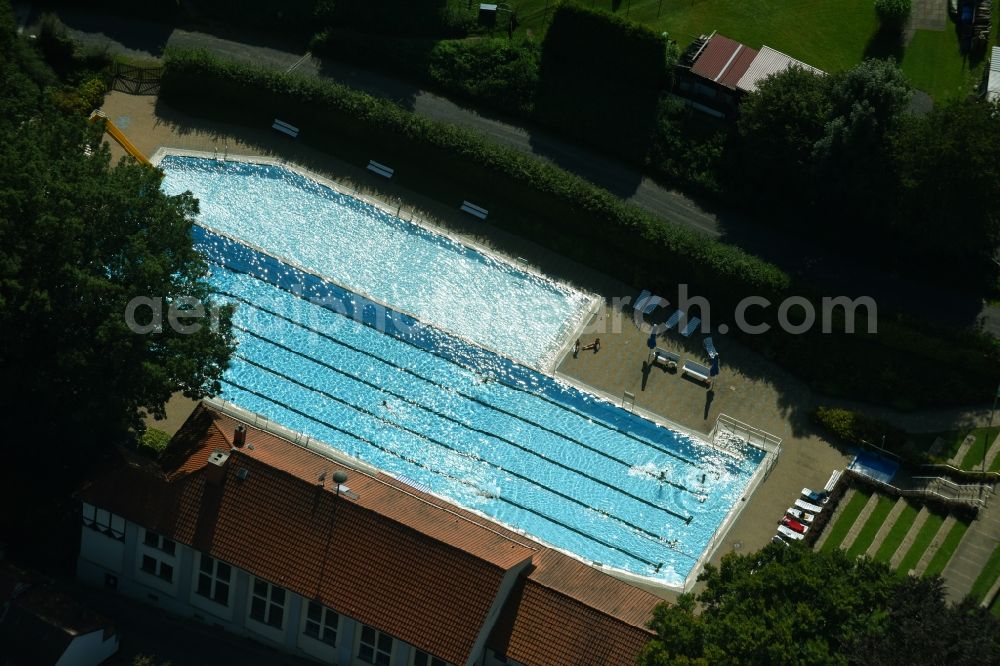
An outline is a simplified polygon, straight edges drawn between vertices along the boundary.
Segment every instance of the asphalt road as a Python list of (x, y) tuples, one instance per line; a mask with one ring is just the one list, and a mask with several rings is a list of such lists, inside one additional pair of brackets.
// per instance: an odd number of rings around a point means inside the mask
[[(58, 12), (73, 38), (86, 45), (142, 58), (161, 58), (168, 47), (205, 49), (230, 59), (332, 79), (368, 93), (391, 100), (427, 118), (466, 127), (497, 142), (547, 160), (606, 189), (625, 200), (664, 219), (739, 246), (824, 289), (831, 296), (872, 296), (883, 310), (899, 310), (957, 326), (967, 326), (981, 319), (988, 331), (1000, 334), (1000, 309), (984, 306), (979, 299), (881, 272), (875, 267), (854, 265), (829, 252), (826, 248), (756, 223), (742, 214), (700, 202), (645, 177), (638, 169), (615, 158), (574, 143), (522, 121), (470, 109), (410, 83), (352, 65), (321, 59), (295, 50), (295, 46), (244, 31), (232, 34), (195, 31), (168, 25), (60, 7)], [(21, 3), (15, 5), (23, 25), (30, 26), (37, 18), (37, 10)]]

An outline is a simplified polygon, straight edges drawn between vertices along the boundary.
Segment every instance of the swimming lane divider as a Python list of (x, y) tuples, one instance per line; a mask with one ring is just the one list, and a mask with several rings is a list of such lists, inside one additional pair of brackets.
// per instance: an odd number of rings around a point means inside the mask
[[(554, 400), (544, 395), (495, 378), (491, 379), (498, 384), (540, 399), (591, 423), (598, 425), (691, 466), (699, 467), (697, 463), (652, 442), (582, 413), (574, 408)], [(440, 385), (434, 381), (412, 370), (345, 342), (282, 314), (252, 302), (242, 296), (220, 289), (214, 293), (239, 301), (250, 307), (269, 314), (351, 350), (368, 356), (429, 383)], [(510, 412), (473, 396), (456, 391), (460, 395), (487, 407), (514, 417), (533, 426), (582, 445), (582, 442), (535, 421)], [(459, 362), (436, 350), (419, 345), (401, 336), (389, 336), (419, 350), (430, 354), (462, 369), (478, 374), (476, 368)], [(294, 296), (301, 298), (301, 294), (264, 280)], [(345, 315), (327, 307), (322, 303), (314, 303), (336, 314)], [(684, 486), (670, 482), (676, 487), (689, 492), (693, 492)], [(254, 274), (246, 273), (252, 277), (258, 277)]]
[[(349, 372), (241, 326), (234, 325), (237, 329), (266, 343), (298, 356), (348, 378), (363, 384), (374, 390), (388, 394), (429, 413), (456, 424), (464, 428), (501, 441), (509, 445), (524, 449), (520, 445), (502, 436), (482, 429), (427, 406), (406, 396), (375, 384), (353, 373)], [(581, 441), (531, 421), (502, 408), (494, 406), (482, 400), (428, 379), (420, 377), (432, 385), (511, 417), (519, 419), (575, 444), (593, 453), (631, 469), (635, 464), (591, 446)], [(698, 497), (701, 496), (683, 485), (663, 477), (662, 482)], [(373, 357), (398, 370), (403, 368), (378, 357)], [(344, 346), (356, 350), (353, 346)]]
[[(393, 421), (323, 390), (309, 385), (275, 369), (264, 365), (237, 353), (235, 357), (251, 365), (310, 391), (314, 392), (358, 412), (376, 419), (392, 427), (406, 432), (461, 455), (466, 453), (435, 438), (412, 429), (402, 424)], [(511, 442), (511, 445), (526, 453), (592, 481), (598, 484), (648, 506), (653, 509), (665, 513), (690, 524), (694, 516), (685, 516), (665, 507), (656, 504), (644, 498), (617, 487), (583, 471), (577, 470), (534, 451), (524, 446)], [(570, 497), (536, 482), (527, 477), (520, 477), (563, 497), (570, 499)], [(516, 473), (492, 462), (484, 461), (510, 474), (517, 475)], [(593, 508), (578, 500), (570, 500), (588, 508)], [(634, 528), (642, 530), (643, 528), (629, 524)]]

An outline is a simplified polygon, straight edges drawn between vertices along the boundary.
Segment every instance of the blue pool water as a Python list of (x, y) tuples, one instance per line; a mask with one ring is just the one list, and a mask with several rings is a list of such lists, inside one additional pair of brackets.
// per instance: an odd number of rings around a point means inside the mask
[(166, 173), (162, 188), (170, 195), (190, 191), (200, 200), (200, 224), (250, 242), (268, 253), (341, 283), (354, 286), (354, 291), (527, 365), (543, 369), (552, 368), (559, 350), (586, 317), (592, 299), (580, 292), (527, 273), (439, 234), (435, 234), (282, 167), (170, 155), (158, 164)]
[(441, 495), (585, 559), (679, 586), (733, 505), (741, 497), (763, 453), (751, 447), (733, 456), (640, 418), (545, 375), (394, 312), (384, 312), (362, 297), (197, 226), (196, 242), (213, 264), (210, 283), (221, 298), (237, 304), (238, 351), (224, 378), (223, 397), (286, 426), (305, 433), (391, 473), (413, 479)]

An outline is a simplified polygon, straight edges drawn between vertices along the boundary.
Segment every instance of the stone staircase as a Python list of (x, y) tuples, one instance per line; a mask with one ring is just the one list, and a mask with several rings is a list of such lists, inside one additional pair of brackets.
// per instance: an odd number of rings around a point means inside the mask
[(981, 572), (1000, 541), (1000, 503), (994, 501), (991, 505), (980, 511), (976, 519), (970, 525), (954, 554), (941, 573), (946, 583), (947, 597), (955, 603), (965, 597), (971, 589), (972, 585)]

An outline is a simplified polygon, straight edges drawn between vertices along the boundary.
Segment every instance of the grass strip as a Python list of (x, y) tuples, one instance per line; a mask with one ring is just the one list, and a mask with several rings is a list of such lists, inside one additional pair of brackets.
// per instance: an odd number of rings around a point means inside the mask
[(857, 490), (835, 522), (827, 528), (830, 533), (821, 550), (824, 552), (831, 551), (840, 545), (870, 497), (871, 493)]

